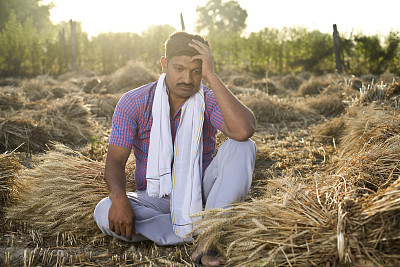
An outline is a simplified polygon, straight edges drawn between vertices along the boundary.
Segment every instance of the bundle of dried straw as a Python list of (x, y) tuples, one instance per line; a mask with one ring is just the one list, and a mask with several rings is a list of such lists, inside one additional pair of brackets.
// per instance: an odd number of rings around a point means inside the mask
[(4, 153), (0, 155), (0, 203), (2, 208), (5, 203), (9, 200), (12, 193), (14, 183), (14, 179), (17, 172), (21, 169), (21, 165), (18, 159), (15, 154), (11, 153)]
[(107, 187), (103, 178), (104, 170), (104, 163), (97, 162), (83, 156), (79, 153), (61, 144), (54, 144), (53, 148), (48, 153), (38, 156), (39, 164), (33, 169), (24, 169), (19, 176), (19, 182), (24, 186), (24, 191), (19, 192), (17, 203), (7, 209), (6, 216), (9, 220), (27, 223), (47, 234), (53, 236), (64, 232), (83, 237), (93, 236), (99, 231), (93, 220), (93, 212), (96, 205), (102, 198), (107, 196)]

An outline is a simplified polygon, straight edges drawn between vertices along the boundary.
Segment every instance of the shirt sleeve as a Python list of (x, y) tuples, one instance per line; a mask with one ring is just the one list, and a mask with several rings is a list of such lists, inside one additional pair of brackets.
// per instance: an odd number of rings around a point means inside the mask
[(222, 125), (224, 120), (221, 112), (215, 97), (211, 90), (210, 91), (207, 95), (206, 99), (207, 103), (206, 107), (207, 111), (210, 115), (210, 121), (212, 126), (217, 129), (221, 131)]
[(133, 146), (134, 138), (136, 129), (136, 125), (137, 109), (135, 104), (127, 93), (121, 97), (115, 109), (112, 120), (112, 125), (110, 137), (109, 144), (120, 146), (131, 150)]

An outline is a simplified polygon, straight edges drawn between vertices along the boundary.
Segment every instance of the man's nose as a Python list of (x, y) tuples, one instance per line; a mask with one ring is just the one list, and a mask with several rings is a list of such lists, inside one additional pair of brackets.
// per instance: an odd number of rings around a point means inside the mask
[(187, 84), (189, 84), (193, 82), (192, 74), (191, 71), (184, 71), (183, 74), (183, 82)]

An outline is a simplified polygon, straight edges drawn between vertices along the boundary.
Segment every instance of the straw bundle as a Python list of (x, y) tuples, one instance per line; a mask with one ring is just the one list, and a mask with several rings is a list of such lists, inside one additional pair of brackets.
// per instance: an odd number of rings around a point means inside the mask
[(49, 102), (45, 108), (40, 110), (34, 111), (31, 113), (32, 118), (48, 128), (52, 135), (52, 140), (61, 142), (65, 144), (74, 145), (82, 144), (89, 141), (94, 134), (93, 133), (96, 126), (95, 122), (91, 117), (88, 107), (84, 105), (83, 98), (79, 96), (73, 96), (67, 98), (59, 99)]
[(110, 121), (112, 117), (116, 106), (119, 100), (119, 97), (115, 95), (107, 94), (102, 95), (98, 94), (85, 94), (84, 96), (84, 100), (91, 112), (93, 114), (99, 117), (104, 117), (108, 119)]
[(27, 98), (32, 101), (36, 101), (48, 97), (51, 93), (51, 91), (47, 89), (45, 84), (42, 80), (38, 79), (33, 79), (29, 80), (26, 80), (22, 81), (21, 86)]
[(287, 74), (281, 81), (281, 83), (284, 88), (288, 90), (297, 91), (303, 82), (303, 79), (300, 78), (292, 74)]
[[(207, 211), (196, 215), (205, 215), (199, 223), (196, 230), (201, 229), (201, 233), (198, 238), (207, 247), (211, 246), (219, 250), (228, 259), (227, 266), (302, 266), (321, 265), (327, 262), (336, 262), (336, 210), (321, 202), (318, 196), (318, 189), (298, 181), (287, 181), (287, 186), (280, 189), (282, 195), (239, 204), (225, 210), (219, 209)], [(333, 188), (322, 188), (319, 196), (329, 191)]]
[[(24, 106), (24, 101), (21, 95), (17, 94), (0, 91), (0, 112), (6, 112), (11, 112), (15, 110), (18, 110)], [(0, 113), (0, 114), (1, 116), (2, 114)]]
[(320, 114), (324, 116), (336, 116), (344, 112), (345, 110), (345, 105), (341, 99), (341, 98), (337, 96), (321, 95), (322, 96), (307, 99), (305, 102), (305, 106), (312, 109), (317, 111)]
[(323, 123), (317, 125), (313, 128), (312, 132), (315, 139), (318, 142), (326, 144), (332, 144), (336, 146), (336, 145), (340, 143), (341, 138), (343, 137), (346, 126), (345, 120), (341, 117), (336, 117), (338, 118), (333, 118), (332, 120), (328, 120)]
[[(106, 197), (108, 192), (106, 184), (103, 178), (104, 172), (104, 163), (97, 162), (83, 156), (80, 153), (60, 144), (54, 144), (53, 150), (43, 155), (38, 156), (39, 164), (33, 169), (24, 169), (19, 176), (19, 181), (25, 188), (24, 192), (19, 192), (17, 199), (17, 204), (8, 208), (5, 216), (12, 221), (24, 222), (29, 224), (45, 233), (53, 236), (61, 232), (65, 232), (82, 237), (92, 236), (99, 231), (93, 220), (93, 212), (96, 205), (102, 198)], [(128, 184), (128, 188), (133, 188), (132, 184), (131, 175), (127, 175)], [(128, 167), (127, 171), (132, 172), (132, 167)]]
[[(338, 175), (347, 181), (349, 187), (351, 186), (361, 194), (371, 192), (375, 192), (379, 189), (387, 186), (391, 183), (393, 179), (397, 179), (400, 175), (400, 127), (390, 129), (388, 128), (378, 128), (374, 131), (377, 140), (365, 145), (359, 152), (353, 155), (347, 160), (343, 164), (338, 171)], [(378, 141), (381, 138), (386, 139)], [(368, 134), (372, 134), (370, 131)]]
[(366, 145), (370, 145), (382, 142), (390, 137), (399, 133), (399, 122), (398, 124), (399, 117), (394, 110), (374, 105), (370, 105), (365, 107), (352, 107), (348, 110), (348, 114), (342, 118), (346, 121), (346, 129), (339, 148), (340, 154), (340, 159), (345, 160), (358, 152)]
[(295, 106), (283, 102), (279, 102), (272, 97), (264, 96), (260, 97), (252, 96), (246, 96), (241, 99), (248, 108), (252, 110), (257, 119), (258, 123), (273, 123), (286, 122), (303, 121), (317, 119), (318, 115), (314, 112), (310, 110), (295, 107)]
[(119, 69), (111, 75), (106, 82), (107, 84), (107, 89), (109, 93), (115, 93), (124, 91), (128, 91), (135, 88), (149, 83), (155, 81), (158, 77), (153, 72), (146, 68), (144, 64), (138, 63), (133, 61), (129, 61), (125, 66)]
[(316, 78), (312, 77), (306, 82), (302, 83), (298, 90), (299, 95), (305, 96), (306, 95), (313, 95), (318, 94), (323, 91), (323, 89), (329, 85), (329, 82), (325, 79), (322, 77), (320, 77)]
[(376, 194), (372, 195), (366, 199), (361, 199), (354, 204), (358, 209), (350, 208), (347, 214), (343, 213), (342, 218), (348, 226), (347, 232), (348, 236), (348, 247), (352, 246), (353, 259), (360, 256), (361, 254), (371, 262), (373, 266), (399, 266), (400, 262), (399, 252), (400, 242), (400, 220), (399, 222), (400, 207), (399, 203), (400, 199), (400, 180), (398, 177), (390, 186), (385, 189), (379, 190)]
[(24, 187), (25, 192), (19, 192), (17, 199), (17, 204), (8, 208), (5, 216), (10, 220), (27, 223), (51, 235), (55, 235), (59, 232), (65, 232), (85, 236), (93, 235), (97, 231), (93, 218), (93, 211), (95, 206), (103, 197), (107, 196), (107, 191), (105, 183), (103, 179), (104, 168), (104, 164), (95, 162), (83, 157), (78, 153), (62, 145), (54, 145), (56, 149), (38, 157), (39, 165), (33, 169), (24, 169), (19, 176), (19, 181)]
[(33, 153), (35, 153), (43, 150), (46, 143), (48, 143), (50, 136), (47, 130), (42, 126), (38, 125), (38, 123), (32, 120), (28, 119), (4, 119), (0, 118), (0, 151), (4, 152), (14, 150), (18, 148), (18, 151)]
[(12, 153), (2, 153), (4, 154), (0, 154), (0, 201), (1, 207), (3, 207), (5, 202), (7, 202), (10, 198), (11, 191), (13, 190), (14, 178), (17, 172), (21, 169), (21, 165), (19, 162), (17, 157)]
[(364, 83), (360, 91), (360, 97), (355, 101), (355, 105), (367, 105), (373, 102), (386, 104), (390, 106), (399, 107), (400, 85), (400, 81), (395, 81), (390, 84), (385, 84), (382, 82), (378, 84), (371, 83), (370, 85), (365, 86)]

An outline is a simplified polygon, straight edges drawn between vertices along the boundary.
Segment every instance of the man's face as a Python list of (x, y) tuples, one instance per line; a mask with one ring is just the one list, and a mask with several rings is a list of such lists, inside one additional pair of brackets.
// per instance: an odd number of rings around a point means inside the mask
[(163, 56), (161, 59), (162, 69), (165, 74), (166, 72), (166, 84), (168, 88), (170, 95), (176, 98), (182, 99), (186, 99), (195, 94), (199, 90), (201, 82), (202, 76), (202, 64), (201, 60), (197, 60), (191, 61), (191, 56), (175, 56), (167, 61)]

